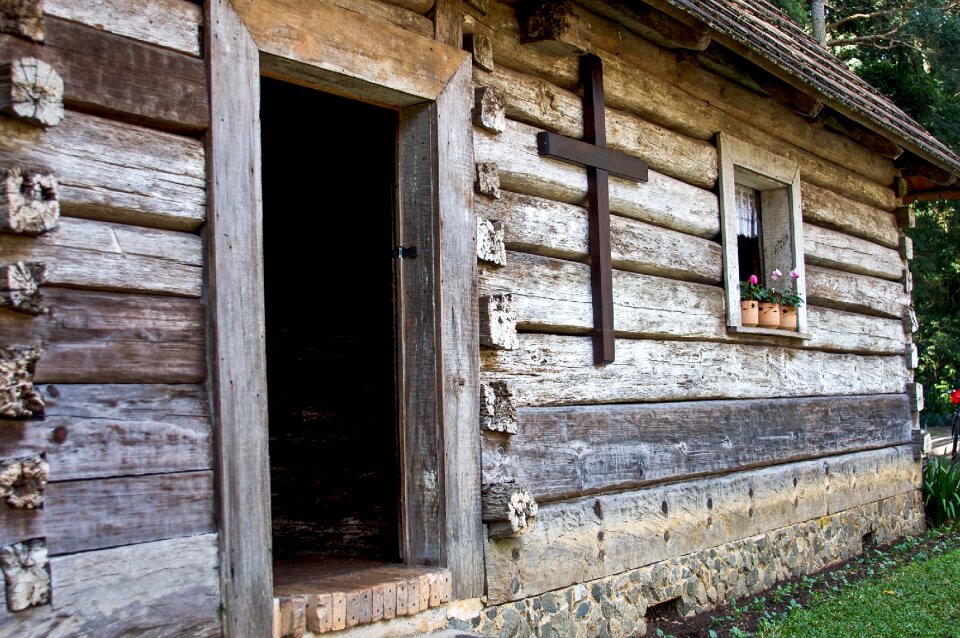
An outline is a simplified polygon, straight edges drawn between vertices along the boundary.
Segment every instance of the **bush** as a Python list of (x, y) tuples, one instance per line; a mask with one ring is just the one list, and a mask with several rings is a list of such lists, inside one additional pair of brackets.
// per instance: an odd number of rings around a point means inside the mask
[(931, 456), (924, 471), (923, 490), (924, 503), (927, 518), (932, 526), (937, 526), (948, 520), (956, 520), (960, 510), (960, 462), (955, 462), (943, 457)]

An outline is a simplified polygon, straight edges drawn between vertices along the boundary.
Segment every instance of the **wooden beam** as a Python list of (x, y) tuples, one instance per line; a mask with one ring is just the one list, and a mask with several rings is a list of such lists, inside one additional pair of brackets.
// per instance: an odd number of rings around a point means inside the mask
[(957, 182), (957, 175), (952, 172), (933, 165), (912, 153), (904, 153), (897, 161), (897, 166), (901, 169), (902, 175), (906, 177), (915, 175), (920, 176), (940, 186), (950, 186)]
[(879, 134), (828, 108), (822, 112), (818, 118), (818, 122), (830, 129), (846, 136), (870, 150), (883, 156), (894, 160), (900, 157), (904, 151), (898, 144), (887, 137)]
[(36, 363), (35, 378), (37, 383), (201, 383), (205, 379), (204, 332), (204, 307), (199, 299), (86, 292), (60, 288), (45, 288), (43, 296), (54, 312), (35, 317), (10, 310), (0, 310), (0, 343), (33, 344), (43, 349), (43, 357)]
[(0, 59), (9, 59), (15, 56), (31, 56), (46, 61), (63, 77), (64, 102), (67, 106), (94, 112), (112, 114), (121, 118), (175, 131), (194, 132), (205, 130), (209, 121), (205, 67), (200, 59), (85, 26), (50, 17), (46, 21), (47, 36), (43, 47), (12, 37), (0, 37)]
[(259, 49), (229, 0), (212, 0), (205, 3), (206, 49), (208, 53), (211, 120), (208, 136), (209, 220), (205, 229), (208, 249), (209, 358), (211, 362), (213, 415), (217, 444), (218, 514), (220, 549), (219, 558), (225, 636), (235, 638), (272, 635), (272, 610), (271, 519), (268, 458), (267, 385), (265, 377), (261, 167), (259, 108)]
[(520, 408), (515, 436), (484, 435), (484, 482), (514, 481), (525, 486), (540, 503), (629, 488), (670, 480), (686, 480), (702, 475), (722, 473), (911, 442), (911, 422), (906, 394), (719, 401), (555, 408)]
[(910, 299), (899, 282), (885, 280), (813, 266), (807, 266), (807, 283), (808, 303), (815, 305), (866, 314), (901, 319), (910, 306)]
[(351, 97), (398, 106), (408, 106), (427, 100), (436, 100), (468, 54), (459, 48), (431, 45), (428, 40), (397, 26), (329, 4), (299, 0), (252, 0), (233, 4), (264, 57), (264, 73), (269, 76), (298, 82)]
[(639, 3), (603, 2), (596, 0), (585, 0), (581, 3), (593, 12), (617, 22), (638, 35), (667, 48), (689, 49), (698, 51), (706, 49), (711, 41), (708, 31), (702, 27), (691, 26), (648, 5)]
[(216, 576), (218, 560), (216, 533), (193, 536), (52, 558), (50, 570), (54, 580), (54, 589), (51, 604), (25, 613), (10, 613), (0, 604), (0, 634), (11, 636), (48, 635), (74, 632), (91, 635), (148, 635), (159, 627), (173, 635), (220, 635), (220, 594)]
[(521, 537), (487, 543), (488, 604), (499, 604), (622, 572), (847, 510), (905, 493), (915, 494), (920, 481), (919, 466), (913, 459), (912, 444), (743, 472), (543, 505), (533, 530)]
[[(131, 475), (208, 470), (212, 468), (212, 438), (205, 390), (199, 385), (135, 385), (80, 385), (63, 384), (41, 386), (45, 404), (43, 420), (15, 421), (0, 421), (0, 458), (15, 458), (44, 453), (55, 469), (55, 479), (63, 481)], [(163, 439), (164, 445), (154, 445), (157, 439)]]
[(538, 151), (540, 155), (554, 158), (580, 165), (585, 167), (592, 166), (602, 169), (613, 175), (636, 181), (648, 181), (648, 167), (645, 161), (614, 150), (599, 147), (593, 144), (577, 140), (564, 136), (548, 132), (537, 133), (537, 141)]
[(892, 280), (900, 279), (902, 275), (903, 263), (898, 250), (886, 247), (836, 231), (805, 223), (803, 225), (804, 257), (807, 264)]
[(0, 544), (9, 544), (25, 538), (45, 538), (50, 555), (57, 555), (115, 546), (135, 544), (215, 531), (213, 481), (212, 471), (48, 483), (43, 508), (35, 511), (7, 509), (0, 523)]

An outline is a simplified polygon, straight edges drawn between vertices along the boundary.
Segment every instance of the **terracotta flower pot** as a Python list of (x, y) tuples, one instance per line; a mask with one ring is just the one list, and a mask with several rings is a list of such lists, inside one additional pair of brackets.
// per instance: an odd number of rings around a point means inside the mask
[(759, 305), (759, 326), (763, 328), (779, 328), (780, 324), (780, 304), (761, 302)]
[(741, 300), (741, 325), (747, 327), (756, 327), (758, 324), (758, 302), (755, 300)]
[(779, 327), (784, 330), (795, 331), (797, 330), (797, 307), (781, 306), (780, 315), (780, 322)]

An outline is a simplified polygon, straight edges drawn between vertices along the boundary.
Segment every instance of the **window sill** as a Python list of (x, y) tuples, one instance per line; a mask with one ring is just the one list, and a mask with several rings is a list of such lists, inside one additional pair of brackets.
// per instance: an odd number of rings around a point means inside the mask
[(727, 326), (728, 332), (733, 332), (741, 334), (769, 336), (802, 340), (808, 340), (812, 338), (811, 334), (801, 332), (770, 328), (750, 327), (740, 326)]

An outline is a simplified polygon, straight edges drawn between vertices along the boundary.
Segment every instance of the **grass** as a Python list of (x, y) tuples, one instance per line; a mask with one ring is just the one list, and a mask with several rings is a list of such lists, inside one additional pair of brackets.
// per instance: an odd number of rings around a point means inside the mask
[(648, 626), (647, 638), (806, 638), (810, 637), (851, 638), (960, 638), (960, 528), (942, 526), (887, 546), (866, 548), (862, 555), (814, 574), (779, 583), (771, 589), (756, 595), (744, 597), (712, 611), (686, 618), (663, 616), (652, 619)]
[(763, 638), (870, 637), (960, 638), (960, 549), (955, 542), (942, 542), (915, 556), (912, 562), (891, 571), (884, 571), (837, 592), (826, 591), (814, 595), (808, 607), (791, 610), (783, 620), (766, 623), (756, 635)]

